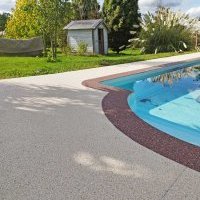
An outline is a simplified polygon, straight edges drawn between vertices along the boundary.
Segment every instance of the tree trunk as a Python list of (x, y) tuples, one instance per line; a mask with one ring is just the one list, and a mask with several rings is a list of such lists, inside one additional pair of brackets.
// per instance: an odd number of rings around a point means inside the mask
[(43, 55), (45, 58), (47, 55), (47, 48), (46, 43), (45, 32), (43, 30), (43, 43), (44, 47), (43, 52), (44, 50)]
[(55, 43), (54, 44), (55, 58), (56, 60), (57, 56), (57, 26), (56, 24), (55, 30), (54, 41)]
[(195, 47), (197, 50), (198, 46), (198, 33), (196, 33), (196, 42)]
[(51, 45), (52, 55), (52, 59), (55, 60), (56, 58), (55, 45), (55, 43), (53, 39), (51, 37)]

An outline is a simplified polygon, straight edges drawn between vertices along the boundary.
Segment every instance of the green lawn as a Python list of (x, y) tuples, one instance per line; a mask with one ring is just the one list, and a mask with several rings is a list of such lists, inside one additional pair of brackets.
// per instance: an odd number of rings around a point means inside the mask
[(82, 69), (93, 68), (102, 66), (119, 64), (146, 60), (163, 57), (172, 56), (177, 54), (175, 53), (161, 53), (156, 55), (154, 54), (149, 54), (141, 55), (140, 50), (133, 50), (135, 51), (129, 49), (125, 51), (118, 55), (114, 53), (110, 53), (109, 55), (105, 56), (84, 56), (68, 55), (68, 56), (60, 54), (58, 56), (58, 62), (54, 63), (48, 63), (47, 58), (27, 57), (0, 57), (0, 79), (19, 77), (30, 76), (58, 73), (62, 72), (78, 70)]

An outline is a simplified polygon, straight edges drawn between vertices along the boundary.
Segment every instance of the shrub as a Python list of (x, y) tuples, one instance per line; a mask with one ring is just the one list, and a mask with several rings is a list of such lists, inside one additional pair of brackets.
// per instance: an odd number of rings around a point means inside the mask
[(51, 50), (47, 53), (47, 62), (53, 62), (51, 63), (56, 62), (56, 60), (53, 56), (53, 54)]
[(74, 51), (74, 50), (71, 46), (67, 44), (65, 47), (64, 46), (62, 52), (66, 54), (67, 55), (69, 55), (73, 53)]
[(84, 42), (79, 42), (77, 51), (79, 55), (85, 55), (87, 52), (88, 48), (88, 44), (87, 44)]
[(188, 15), (180, 13), (176, 13), (167, 8), (160, 8), (155, 14), (147, 13), (143, 18), (141, 24), (142, 30), (140, 34), (139, 38), (133, 39), (131, 41), (133, 46), (140, 44), (142, 48), (141, 51), (147, 53), (153, 53), (157, 54), (159, 52), (169, 52), (173, 51), (177, 52), (181, 52), (185, 50), (189, 50), (193, 47), (192, 40), (192, 28), (194, 24), (194, 20), (190, 19)]

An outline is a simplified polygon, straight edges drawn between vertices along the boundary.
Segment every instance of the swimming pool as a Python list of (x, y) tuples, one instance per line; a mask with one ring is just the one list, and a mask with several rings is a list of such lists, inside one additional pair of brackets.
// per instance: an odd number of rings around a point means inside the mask
[(149, 124), (158, 129), (170, 135), (187, 142), (200, 147), (200, 60), (187, 63), (174, 65), (169, 67), (137, 74), (122, 77), (114, 79), (108, 80), (102, 82), (104, 85), (117, 87), (123, 89), (128, 90), (132, 92), (129, 96), (127, 101), (132, 111), (139, 117)]

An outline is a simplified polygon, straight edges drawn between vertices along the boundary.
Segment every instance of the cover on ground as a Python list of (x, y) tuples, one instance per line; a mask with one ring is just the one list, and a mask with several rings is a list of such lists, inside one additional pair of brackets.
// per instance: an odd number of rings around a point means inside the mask
[(4, 38), (0, 39), (0, 55), (23, 55), (32, 56), (36, 56), (41, 54), (44, 48), (43, 41), (41, 37), (37, 37), (35, 38), (34, 38), (26, 40), (22, 40), (6, 39)]

